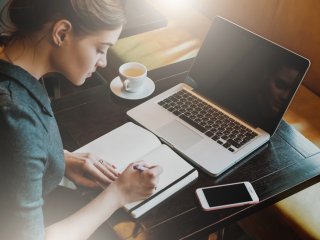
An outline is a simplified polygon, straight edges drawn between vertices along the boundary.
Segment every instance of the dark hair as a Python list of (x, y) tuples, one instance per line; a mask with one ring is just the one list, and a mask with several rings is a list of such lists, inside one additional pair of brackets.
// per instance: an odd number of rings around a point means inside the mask
[(0, 39), (0, 43), (4, 44), (14, 38), (26, 36), (29, 34), (40, 30), (46, 23), (62, 19), (66, 19), (70, 21), (76, 34), (88, 34), (103, 30), (113, 30), (118, 28), (125, 23), (125, 15), (123, 5), (120, 0), (10, 0), (1, 11), (1, 15), (0, 28), (2, 32)]

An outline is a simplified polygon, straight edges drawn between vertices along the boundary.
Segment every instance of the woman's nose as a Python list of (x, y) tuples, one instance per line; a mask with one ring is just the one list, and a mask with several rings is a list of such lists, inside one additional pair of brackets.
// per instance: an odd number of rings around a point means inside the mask
[(97, 66), (101, 68), (103, 68), (107, 66), (107, 59), (105, 55), (103, 56), (98, 59)]

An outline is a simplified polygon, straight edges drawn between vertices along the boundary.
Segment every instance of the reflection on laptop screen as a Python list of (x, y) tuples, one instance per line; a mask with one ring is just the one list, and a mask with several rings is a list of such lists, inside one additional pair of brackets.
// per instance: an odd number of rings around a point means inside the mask
[(196, 84), (195, 88), (197, 92), (211, 100), (218, 105), (226, 109), (252, 125), (263, 129), (269, 133), (273, 134), (302, 79), (309, 65), (308, 60), (263, 38), (248, 31), (224, 19), (217, 17), (209, 31), (189, 74), (189, 76)]

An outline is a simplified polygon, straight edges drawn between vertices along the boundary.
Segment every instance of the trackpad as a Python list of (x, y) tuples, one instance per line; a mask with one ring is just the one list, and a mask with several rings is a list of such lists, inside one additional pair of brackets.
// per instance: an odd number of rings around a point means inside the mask
[(202, 140), (202, 137), (198, 134), (185, 126), (181, 123), (175, 120), (158, 129), (156, 132), (159, 136), (163, 138), (174, 146), (180, 149), (186, 149), (197, 143)]

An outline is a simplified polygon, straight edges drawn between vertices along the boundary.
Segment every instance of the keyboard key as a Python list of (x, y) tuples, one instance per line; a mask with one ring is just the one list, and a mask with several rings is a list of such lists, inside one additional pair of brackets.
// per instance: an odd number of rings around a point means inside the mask
[(220, 140), (218, 140), (217, 143), (221, 145), (223, 145), (223, 142)]
[(221, 137), (221, 138), (226, 141), (230, 138), (229, 137), (225, 135)]
[(175, 109), (174, 108), (170, 106), (167, 110), (171, 112)]
[(240, 144), (239, 144), (231, 139), (230, 138), (227, 142), (229, 143), (233, 146), (237, 148), (240, 148)]
[(170, 105), (166, 104), (165, 103), (162, 107), (166, 109), (170, 107)]
[(176, 110), (172, 112), (174, 113), (172, 114), (174, 114), (178, 116), (182, 114), (180, 111)]
[(162, 101), (158, 102), (159, 105), (162, 106), (165, 104), (165, 101)]
[(232, 145), (231, 144), (227, 142), (222, 145), (226, 148), (228, 148)]
[(220, 137), (215, 135), (212, 137), (210, 138), (213, 139), (214, 141), (218, 141), (216, 140), (220, 139)]
[(205, 136), (206, 135), (211, 138), (214, 134), (214, 133), (210, 131), (206, 131), (208, 132), (205, 132)]

